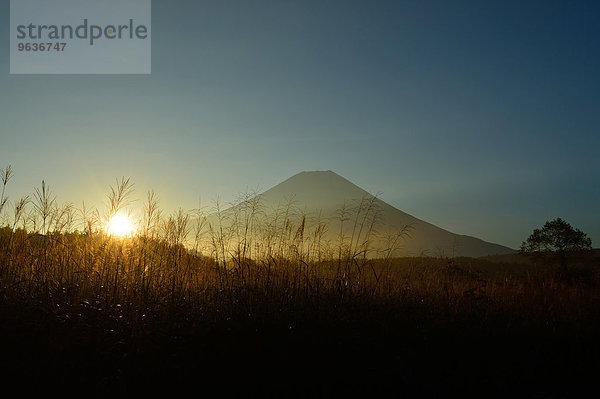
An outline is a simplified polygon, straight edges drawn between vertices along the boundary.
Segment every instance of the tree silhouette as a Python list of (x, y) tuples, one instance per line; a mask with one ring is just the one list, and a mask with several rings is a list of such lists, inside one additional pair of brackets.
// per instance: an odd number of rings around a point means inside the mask
[(583, 232), (578, 229), (574, 229), (570, 224), (560, 218), (546, 222), (541, 229), (535, 229), (528, 239), (521, 244), (520, 253), (531, 255), (538, 257), (553, 258), (558, 258), (560, 266), (563, 271), (567, 271), (567, 259), (569, 254), (584, 250), (591, 250), (591, 239)]

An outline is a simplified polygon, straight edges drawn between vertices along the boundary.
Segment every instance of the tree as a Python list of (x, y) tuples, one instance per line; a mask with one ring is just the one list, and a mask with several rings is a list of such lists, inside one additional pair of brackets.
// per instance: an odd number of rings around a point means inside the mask
[(535, 229), (528, 239), (522, 243), (520, 250), (521, 254), (526, 254), (541, 257), (558, 259), (560, 266), (563, 271), (567, 271), (567, 259), (569, 255), (578, 252), (591, 249), (591, 239), (583, 232), (578, 229), (574, 229), (571, 225), (559, 218), (546, 222), (541, 229)]

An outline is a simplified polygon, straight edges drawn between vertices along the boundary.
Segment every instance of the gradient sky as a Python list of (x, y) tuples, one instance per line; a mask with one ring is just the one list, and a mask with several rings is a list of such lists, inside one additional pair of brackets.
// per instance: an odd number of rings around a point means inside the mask
[(12, 198), (32, 192), (44, 177), (60, 201), (98, 202), (116, 177), (132, 176), (140, 199), (148, 188), (156, 189), (166, 209), (195, 207), (200, 197), (207, 204), (218, 195), (227, 202), (246, 189), (266, 189), (303, 170), (333, 170), (370, 192), (382, 192), (381, 199), (398, 208), (448, 230), (515, 247), (545, 221), (559, 216), (591, 235), (594, 247), (600, 246), (600, 3), (596, 1), (274, 1), (153, 1), (152, 40), (153, 63), (151, 76), (29, 76), (9, 75), (9, 0), (0, 5), (0, 165), (12, 164), (16, 172), (8, 193)]

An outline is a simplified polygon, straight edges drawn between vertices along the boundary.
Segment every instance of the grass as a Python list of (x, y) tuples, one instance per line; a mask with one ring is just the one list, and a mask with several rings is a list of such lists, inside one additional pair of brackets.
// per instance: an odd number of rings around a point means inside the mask
[(572, 265), (569, 276), (558, 274), (552, 265), (535, 265), (522, 258), (394, 258), (392, 249), (369, 258), (369, 242), (377, 217), (365, 201), (339, 220), (352, 226), (351, 238), (342, 235), (336, 245), (320, 242), (323, 223), (307, 223), (305, 216), (286, 208), (268, 219), (249, 195), (228, 212), (218, 207), (217, 220), (182, 211), (162, 216), (155, 193), (148, 194), (138, 236), (125, 239), (109, 238), (101, 229), (103, 221), (128, 205), (133, 185), (125, 178), (109, 191), (107, 213), (78, 211), (69, 205), (58, 206), (45, 183), (30, 204), (28, 197), (15, 202), (9, 219), (7, 209), (0, 235), (0, 372), (4, 387), (15, 386), (25, 393), (97, 396), (130, 396), (179, 395), (188, 387), (200, 395), (215, 391), (224, 396), (303, 397), (384, 396), (433, 397), (455, 395), (497, 397), (576, 397), (592, 395), (600, 357), (600, 277), (593, 257)]

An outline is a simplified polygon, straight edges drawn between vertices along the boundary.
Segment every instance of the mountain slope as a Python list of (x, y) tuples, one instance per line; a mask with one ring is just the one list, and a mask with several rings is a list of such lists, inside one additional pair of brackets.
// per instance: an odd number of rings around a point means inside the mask
[[(369, 193), (332, 171), (316, 171), (314, 172), (302, 172), (293, 176), (261, 194), (260, 197), (262, 204), (273, 209), (284, 206), (291, 201), (301, 212), (313, 217), (320, 213), (321, 220), (325, 220), (328, 225), (328, 239), (335, 240), (339, 230), (339, 210), (346, 204), (356, 204), (363, 198), (372, 197)], [(515, 251), (504, 246), (487, 242), (470, 236), (455, 234), (431, 224), (399, 210), (379, 199), (374, 199), (380, 213), (376, 229), (381, 233), (397, 231), (406, 226), (410, 226), (410, 236), (404, 239), (400, 254), (407, 256), (428, 255), (435, 256), (439, 255), (454, 256), (483, 256), (487, 255), (512, 253)]]

